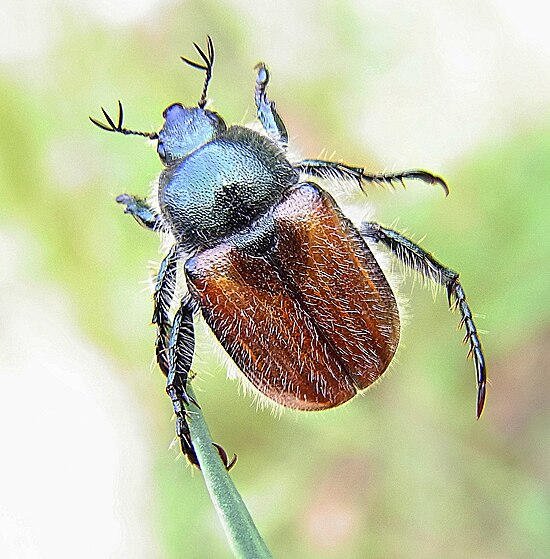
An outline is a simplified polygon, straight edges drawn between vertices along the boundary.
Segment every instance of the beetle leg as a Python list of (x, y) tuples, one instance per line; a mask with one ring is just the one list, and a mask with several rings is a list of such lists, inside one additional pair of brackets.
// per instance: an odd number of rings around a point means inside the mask
[[(176, 434), (180, 441), (180, 445), (183, 453), (192, 464), (199, 468), (198, 460), (193, 448), (186, 416), (185, 406), (191, 403), (200, 407), (186, 392), (186, 386), (194, 352), (194, 338), (193, 317), (195, 304), (189, 295), (185, 298), (175, 316), (173, 324), (170, 320), (170, 313), (177, 277), (177, 264), (180, 255), (175, 244), (160, 265), (154, 292), (154, 308), (152, 322), (157, 325), (156, 353), (158, 365), (167, 378), (166, 390), (172, 401), (176, 418)], [(223, 463), (228, 471), (232, 468), (237, 460), (235, 455), (230, 461), (226, 452), (220, 445), (213, 443), (218, 452)]]
[(176, 417), (176, 433), (180, 441), (181, 449), (183, 453), (193, 465), (200, 467), (192, 443), (189, 428), (186, 417), (187, 412), (185, 406), (192, 402), (186, 391), (187, 381), (193, 358), (195, 344), (193, 322), (193, 306), (191, 298), (187, 297), (182, 303), (175, 316), (169, 339), (168, 350), (168, 369), (166, 391), (171, 399)]
[(255, 101), (257, 109), (257, 115), (264, 129), (268, 134), (271, 137), (280, 144), (284, 150), (288, 145), (288, 134), (285, 126), (281, 118), (276, 110), (275, 102), (269, 100), (266, 92), (270, 77), (267, 69), (264, 63), (260, 62), (254, 67), (258, 72), (256, 80), (255, 95)]
[(172, 329), (172, 324), (170, 318), (170, 313), (177, 277), (177, 264), (179, 257), (176, 245), (174, 245), (167, 256), (162, 261), (158, 273), (153, 296), (153, 314), (152, 321), (157, 327), (156, 350), (156, 357), (160, 368), (164, 375), (168, 376), (169, 367), (168, 358), (168, 348), (170, 333)]
[(127, 194), (123, 194), (116, 197), (116, 202), (126, 206), (124, 213), (131, 214), (139, 224), (147, 229), (159, 232), (163, 227), (162, 217), (143, 199)]
[(313, 159), (306, 159), (299, 162), (293, 166), (298, 171), (305, 174), (330, 180), (335, 178), (345, 180), (355, 180), (359, 185), (363, 191), (366, 183), (384, 186), (389, 186), (394, 187), (398, 184), (405, 186), (404, 180), (420, 180), (431, 185), (437, 185), (442, 187), (447, 196), (449, 192), (447, 184), (442, 178), (427, 171), (419, 169), (413, 169), (388, 173), (382, 173), (372, 174), (366, 173), (364, 168), (350, 166), (341, 162), (336, 162)]
[(458, 308), (461, 314), (461, 323), (464, 327), (466, 333), (464, 341), (469, 343), (469, 352), (473, 357), (476, 372), (477, 388), (477, 417), (479, 418), (483, 410), (486, 394), (486, 365), (481, 344), (471, 311), (467, 303), (464, 291), (459, 281), (459, 274), (449, 268), (445, 267), (430, 254), (410, 240), (393, 230), (385, 228), (376, 223), (365, 222), (361, 225), (360, 232), (367, 242), (380, 242), (390, 249), (392, 253), (406, 265), (418, 271), (431, 280), (446, 287), (449, 304), (452, 308)]
[(191, 463), (198, 467), (198, 461), (192, 445), (189, 429), (186, 419), (185, 404), (189, 404), (190, 400), (185, 390), (194, 350), (193, 311), (190, 297), (183, 301), (174, 318), (173, 325), (170, 319), (170, 311), (177, 279), (177, 265), (179, 257), (178, 246), (174, 245), (162, 262), (159, 269), (153, 297), (154, 303), (153, 317), (152, 322), (157, 325), (156, 354), (158, 365), (167, 378), (166, 390), (172, 401), (176, 419), (176, 433), (180, 441), (182, 451)]

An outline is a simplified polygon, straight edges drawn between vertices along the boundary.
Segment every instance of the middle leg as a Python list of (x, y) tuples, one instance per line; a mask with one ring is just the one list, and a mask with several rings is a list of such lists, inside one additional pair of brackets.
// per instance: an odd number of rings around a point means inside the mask
[[(154, 303), (153, 322), (157, 327), (156, 352), (158, 365), (167, 378), (166, 391), (171, 400), (176, 418), (176, 434), (180, 441), (181, 450), (191, 464), (200, 467), (191, 439), (187, 416), (186, 406), (192, 403), (199, 408), (198, 404), (187, 394), (187, 384), (194, 353), (195, 344), (193, 318), (197, 306), (189, 294), (186, 295), (174, 317), (173, 323), (170, 319), (170, 315), (177, 278), (177, 265), (180, 255), (175, 245), (161, 264), (157, 278), (154, 294)], [(236, 456), (230, 459), (225, 451), (220, 445), (213, 443), (226, 469), (230, 470), (236, 461)]]
[(176, 419), (176, 433), (179, 439), (182, 452), (193, 465), (200, 467), (191, 440), (189, 428), (186, 417), (186, 407), (191, 401), (186, 391), (187, 380), (191, 366), (194, 350), (193, 309), (189, 295), (182, 303), (176, 314), (172, 323), (170, 315), (177, 279), (177, 266), (180, 255), (175, 244), (162, 262), (159, 269), (153, 297), (154, 303), (153, 317), (152, 322), (157, 326), (156, 349), (157, 364), (167, 378), (166, 391), (171, 399)]
[(350, 166), (341, 162), (336, 162), (314, 159), (307, 159), (300, 161), (294, 165), (295, 169), (305, 174), (325, 179), (355, 180), (364, 191), (364, 183), (395, 187), (396, 183), (404, 186), (404, 180), (419, 180), (431, 185), (437, 185), (442, 187), (447, 196), (449, 192), (447, 184), (442, 178), (427, 171), (419, 169), (413, 169), (397, 172), (372, 174), (366, 173), (364, 168), (358, 167)]
[(187, 296), (176, 313), (170, 334), (168, 346), (168, 369), (166, 391), (171, 400), (176, 418), (176, 434), (179, 439), (182, 452), (193, 465), (200, 467), (191, 439), (189, 427), (187, 420), (187, 412), (186, 407), (192, 400), (187, 393), (187, 382), (193, 358), (195, 342), (193, 320), (193, 304), (190, 296)]

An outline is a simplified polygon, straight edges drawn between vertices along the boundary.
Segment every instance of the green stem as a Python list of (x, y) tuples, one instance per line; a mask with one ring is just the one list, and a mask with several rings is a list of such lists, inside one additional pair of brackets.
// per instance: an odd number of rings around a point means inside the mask
[[(188, 420), (191, 433), (191, 437), (201, 468), (204, 479), (211, 498), (234, 554), (237, 558), (250, 559), (256, 559), (272, 558), (271, 554), (259, 533), (242, 498), (225, 468), (217, 450), (213, 445), (211, 436), (204, 418), (200, 409), (192, 404), (188, 407), (189, 414)], [(187, 393), (195, 400), (195, 395), (189, 383), (187, 383)]]

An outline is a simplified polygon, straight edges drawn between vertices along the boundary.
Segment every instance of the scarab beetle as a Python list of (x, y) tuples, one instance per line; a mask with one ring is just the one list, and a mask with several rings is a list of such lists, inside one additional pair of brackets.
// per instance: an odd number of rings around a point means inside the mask
[[(370, 221), (356, 227), (346, 218), (330, 194), (313, 181), (315, 177), (332, 181), (355, 181), (362, 189), (368, 184), (392, 185), (413, 178), (441, 187), (448, 193), (444, 179), (420, 169), (374, 175), (340, 162), (310, 159), (291, 162), (287, 154), (288, 133), (274, 103), (267, 98), (268, 70), (262, 62), (256, 66), (255, 104), (262, 132), (243, 126), (228, 126), (218, 113), (205, 108), (214, 60), (213, 42), (208, 36), (206, 52), (194, 43), (202, 63), (181, 57), (189, 65), (206, 73), (202, 94), (195, 107), (172, 104), (163, 112), (164, 124), (159, 133), (140, 132), (123, 128), (123, 109), (119, 101), (117, 123), (102, 108), (107, 124), (91, 119), (101, 129), (156, 140), (158, 154), (164, 166), (152, 203), (125, 193), (116, 199), (143, 226), (154, 231), (171, 233), (174, 243), (160, 266), (154, 292), (153, 321), (157, 328), (156, 359), (167, 380), (167, 388), (176, 416), (176, 429), (183, 452), (193, 464), (199, 465), (189, 435), (185, 406), (190, 402), (186, 389), (194, 353), (194, 314), (200, 313), (232, 360), (259, 392), (282, 406), (303, 410), (319, 410), (339, 406), (373, 383), (383, 374), (396, 352), (400, 335), (400, 319), (394, 294), (369, 245), (378, 242), (408, 266), (446, 288), (450, 305), (459, 308), (477, 375), (477, 417), (482, 413), (486, 390), (485, 361), (477, 330), (457, 273), (439, 263), (430, 254), (397, 232)], [(181, 301), (173, 301), (178, 272), (183, 268), (187, 290)], [(229, 467), (224, 451), (219, 452)]]

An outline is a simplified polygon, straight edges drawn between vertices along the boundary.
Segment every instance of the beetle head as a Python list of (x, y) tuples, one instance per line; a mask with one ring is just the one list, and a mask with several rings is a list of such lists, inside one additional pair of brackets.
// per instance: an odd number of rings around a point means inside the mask
[(165, 165), (181, 159), (202, 145), (212, 140), (227, 129), (224, 121), (217, 113), (198, 107), (185, 107), (179, 103), (171, 104), (164, 112), (163, 116), (165, 120), (163, 127), (158, 135), (157, 153)]
[(204, 62), (197, 62), (184, 57), (180, 57), (184, 62), (192, 67), (205, 72), (205, 78), (202, 92), (196, 107), (186, 107), (178, 103), (173, 104), (166, 108), (163, 114), (165, 121), (160, 132), (145, 132), (128, 129), (123, 126), (123, 109), (120, 100), (118, 104), (118, 118), (116, 123), (102, 107), (107, 124), (90, 117), (91, 121), (97, 126), (106, 131), (146, 137), (152, 140), (157, 140), (157, 152), (163, 163), (168, 165), (185, 157), (196, 149), (212, 140), (227, 129), (225, 122), (217, 113), (206, 109), (208, 86), (211, 80), (214, 61), (214, 47), (211, 37), (207, 35), (207, 47), (206, 52), (194, 42), (194, 47)]
[(219, 134), (226, 130), (226, 124), (218, 114), (204, 109), (207, 101), (207, 92), (209, 83), (211, 79), (214, 60), (214, 49), (211, 37), (207, 35), (207, 48), (206, 52), (194, 42), (195, 48), (202, 59), (202, 63), (191, 60), (185, 57), (180, 57), (184, 62), (192, 67), (205, 72), (205, 80), (201, 96), (196, 107), (185, 107), (178, 103), (170, 105), (163, 113), (165, 121), (164, 125), (158, 136), (157, 152), (163, 163), (167, 165), (184, 157), (202, 145), (212, 140)]

